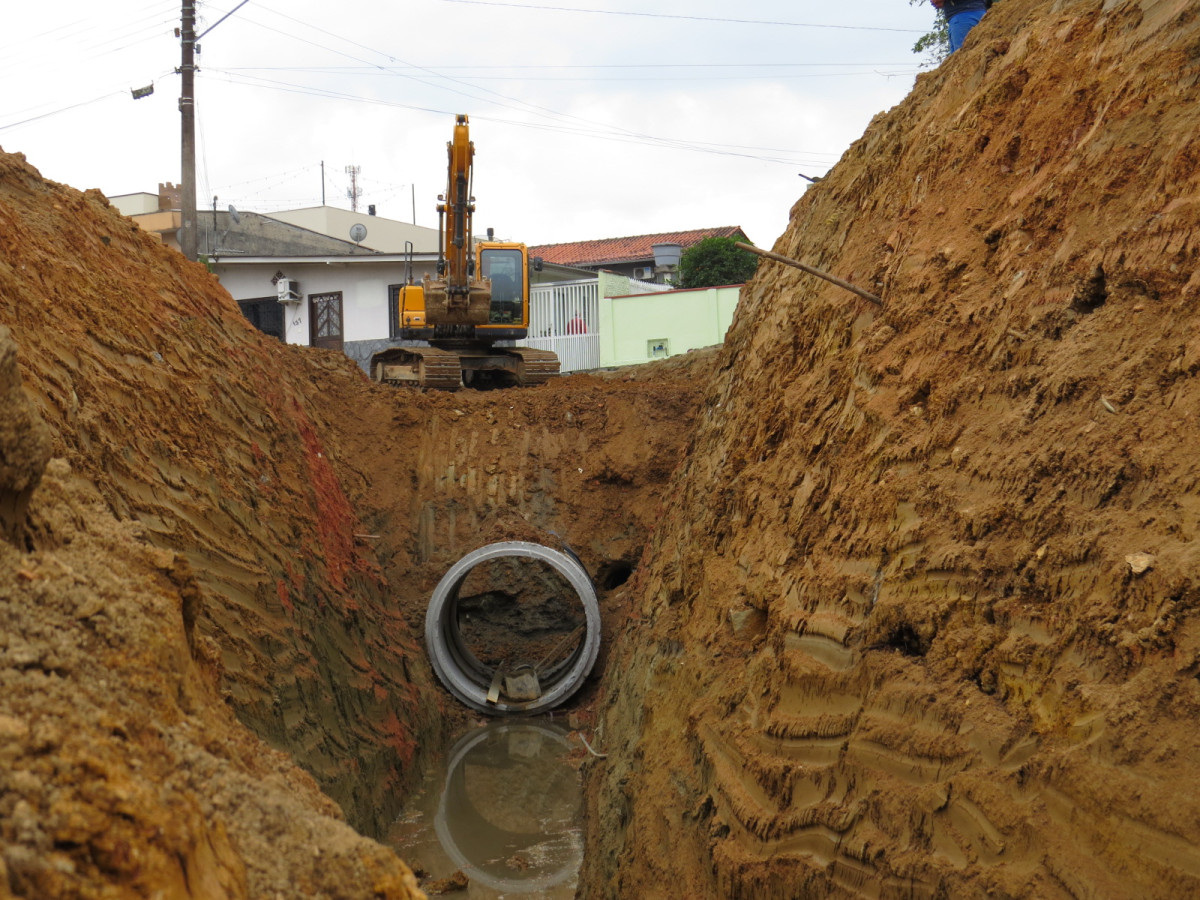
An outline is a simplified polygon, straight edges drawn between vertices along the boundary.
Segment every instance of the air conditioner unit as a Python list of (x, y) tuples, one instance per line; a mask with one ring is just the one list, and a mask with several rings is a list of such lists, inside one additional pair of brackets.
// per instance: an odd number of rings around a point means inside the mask
[(634, 269), (633, 273), (633, 277), (638, 280), (648, 281), (652, 281), (654, 277), (654, 271), (653, 267), (639, 267)]
[(276, 282), (277, 292), (277, 301), (282, 304), (298, 303), (301, 301), (300, 286), (298, 282), (285, 278), (281, 278)]

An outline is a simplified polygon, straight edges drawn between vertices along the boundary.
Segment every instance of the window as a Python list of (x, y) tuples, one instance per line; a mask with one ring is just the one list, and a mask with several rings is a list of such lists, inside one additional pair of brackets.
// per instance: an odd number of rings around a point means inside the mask
[(252, 325), (259, 330), (280, 340), (285, 340), (284, 307), (278, 302), (276, 297), (269, 297), (237, 301), (243, 313)]
[(397, 340), (400, 336), (400, 331), (401, 327), (399, 309), (399, 299), (400, 291), (403, 285), (399, 284), (393, 284), (387, 286), (388, 302), (388, 309), (389, 337)]
[(519, 249), (488, 248), (480, 253), (481, 276), (491, 279), (491, 298), (489, 324), (520, 324), (523, 319), (523, 304), (522, 299), (524, 282), (523, 255)]

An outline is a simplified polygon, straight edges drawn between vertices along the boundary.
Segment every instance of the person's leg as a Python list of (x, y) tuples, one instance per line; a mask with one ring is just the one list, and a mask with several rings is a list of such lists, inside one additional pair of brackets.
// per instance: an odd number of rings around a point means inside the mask
[(956, 14), (949, 19), (948, 26), (951, 53), (960, 48), (967, 34), (983, 18), (984, 10), (967, 10)]

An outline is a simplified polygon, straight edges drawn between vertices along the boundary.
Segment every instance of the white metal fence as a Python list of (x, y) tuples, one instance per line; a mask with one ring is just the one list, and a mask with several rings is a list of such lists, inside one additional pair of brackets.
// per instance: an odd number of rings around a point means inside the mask
[(599, 321), (599, 293), (597, 279), (577, 281), (535, 286), (531, 289), (530, 308), (530, 325), (527, 339), (523, 342), (526, 346), (554, 351), (560, 359), (562, 373), (598, 368), (600, 364)]

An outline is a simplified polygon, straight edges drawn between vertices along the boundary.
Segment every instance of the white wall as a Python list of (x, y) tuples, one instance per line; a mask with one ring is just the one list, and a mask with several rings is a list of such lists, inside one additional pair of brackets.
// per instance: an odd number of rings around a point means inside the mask
[[(301, 302), (286, 304), (286, 343), (310, 344), (308, 295), (341, 291), (343, 296), (343, 338), (345, 342), (386, 339), (389, 335), (388, 285), (403, 283), (405, 271), (403, 261), (375, 262), (308, 262), (271, 261), (262, 263), (214, 263), (213, 269), (228, 292), (237, 300), (250, 300), (277, 296), (273, 277), (280, 272), (289, 279), (299, 282)], [(414, 277), (419, 280), (425, 271), (432, 271), (432, 263), (415, 262)]]
[(405, 222), (328, 206), (276, 212), (267, 214), (272, 218), (343, 240), (352, 240), (350, 230), (354, 224), (361, 224), (367, 231), (367, 237), (361, 242), (362, 246), (386, 253), (400, 254), (405, 252), (405, 241), (411, 241), (415, 253), (436, 252), (439, 241), (438, 229), (419, 226)]

